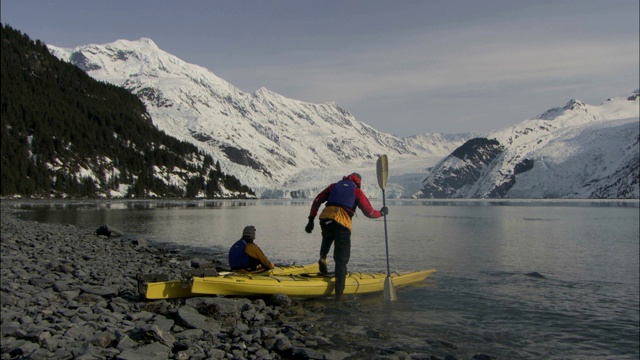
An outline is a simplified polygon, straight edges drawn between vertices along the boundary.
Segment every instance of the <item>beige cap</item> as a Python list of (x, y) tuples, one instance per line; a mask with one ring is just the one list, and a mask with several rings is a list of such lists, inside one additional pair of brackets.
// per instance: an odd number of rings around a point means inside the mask
[(243, 231), (243, 236), (251, 236), (255, 237), (256, 230), (255, 226), (251, 225), (249, 225), (245, 227)]

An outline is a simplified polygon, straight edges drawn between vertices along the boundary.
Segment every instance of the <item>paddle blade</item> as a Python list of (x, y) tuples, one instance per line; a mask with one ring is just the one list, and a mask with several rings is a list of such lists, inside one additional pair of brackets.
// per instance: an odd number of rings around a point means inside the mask
[(388, 176), (388, 159), (386, 154), (384, 154), (379, 157), (377, 161), (377, 178), (379, 186), (383, 191), (386, 187)]
[(384, 293), (385, 299), (387, 302), (396, 301), (397, 299), (396, 291), (391, 277), (387, 276), (385, 280), (384, 289)]

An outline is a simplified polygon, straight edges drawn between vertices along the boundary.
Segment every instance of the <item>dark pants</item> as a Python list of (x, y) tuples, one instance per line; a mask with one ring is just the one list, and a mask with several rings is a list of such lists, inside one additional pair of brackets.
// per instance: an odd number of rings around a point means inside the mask
[(322, 241), (320, 253), (321, 257), (326, 258), (333, 243), (335, 243), (333, 256), (335, 263), (335, 294), (337, 298), (341, 297), (344, 291), (347, 272), (347, 265), (350, 258), (351, 234), (350, 230), (331, 220), (320, 220), (322, 235)]

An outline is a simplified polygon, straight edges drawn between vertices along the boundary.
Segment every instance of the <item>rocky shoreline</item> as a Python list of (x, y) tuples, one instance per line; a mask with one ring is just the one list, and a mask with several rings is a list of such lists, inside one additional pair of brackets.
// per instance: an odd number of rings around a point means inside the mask
[[(17, 219), (14, 210), (3, 206), (1, 226), (1, 359), (168, 359), (439, 359), (434, 356), (401, 348), (389, 341), (387, 331), (359, 325), (337, 324), (328, 317), (359, 311), (356, 304), (336, 304), (328, 300), (321, 302), (308, 302), (277, 296), (261, 299), (213, 297), (152, 301), (141, 298), (138, 293), (137, 275), (151, 273), (159, 269), (173, 278), (179, 278), (185, 270), (206, 265), (215, 265), (216, 260), (193, 259), (165, 249), (147, 244), (144, 240), (95, 236), (95, 229), (85, 229), (70, 225), (45, 224)], [(484, 355), (475, 355), (476, 359), (490, 359)], [(451, 354), (444, 359), (456, 359)]]

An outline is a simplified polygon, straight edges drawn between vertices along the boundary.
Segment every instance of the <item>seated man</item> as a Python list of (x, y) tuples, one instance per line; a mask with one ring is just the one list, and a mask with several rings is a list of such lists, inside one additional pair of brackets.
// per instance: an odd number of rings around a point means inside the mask
[(264, 254), (260, 248), (254, 243), (255, 238), (256, 228), (252, 225), (244, 227), (242, 238), (233, 245), (229, 251), (229, 264), (232, 271), (247, 272), (258, 272), (273, 269), (275, 266)]

